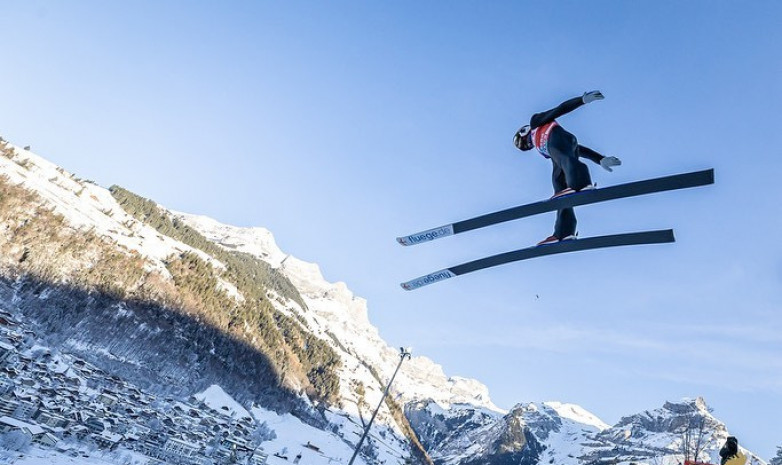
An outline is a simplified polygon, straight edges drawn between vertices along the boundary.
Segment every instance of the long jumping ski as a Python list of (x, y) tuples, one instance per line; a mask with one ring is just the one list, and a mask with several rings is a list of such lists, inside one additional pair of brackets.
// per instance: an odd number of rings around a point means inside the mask
[(396, 241), (405, 246), (413, 245), (508, 221), (551, 211), (610, 200), (672, 190), (688, 188), (706, 185), (714, 183), (714, 169), (698, 171), (645, 180), (585, 191), (554, 199), (550, 199), (519, 206), (461, 221), (406, 236), (398, 237)]
[(512, 262), (548, 255), (592, 249), (621, 246), (647, 244), (670, 243), (675, 241), (672, 229), (610, 235), (563, 241), (552, 244), (529, 247), (492, 256), (458, 265), (431, 273), (401, 284), (405, 290), (412, 290), (459, 275)]

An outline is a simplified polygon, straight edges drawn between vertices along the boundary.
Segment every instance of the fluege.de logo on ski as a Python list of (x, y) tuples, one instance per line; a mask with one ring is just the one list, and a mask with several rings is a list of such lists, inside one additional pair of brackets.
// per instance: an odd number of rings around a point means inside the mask
[(439, 272), (434, 273), (421, 278), (420, 281), (423, 284), (427, 284), (446, 279), (450, 278), (454, 275), (448, 270), (444, 270)]
[(411, 243), (415, 243), (429, 241), (445, 236), (453, 235), (453, 229), (451, 225), (447, 226), (444, 226), (409, 236), (407, 238)]
[(456, 275), (448, 269), (444, 269), (402, 284), (402, 287), (407, 290), (417, 289), (417, 288), (436, 282), (446, 279), (451, 278)]

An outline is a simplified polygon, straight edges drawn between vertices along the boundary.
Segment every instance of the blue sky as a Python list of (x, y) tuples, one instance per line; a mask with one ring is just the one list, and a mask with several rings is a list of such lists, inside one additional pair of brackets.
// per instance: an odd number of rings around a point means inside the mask
[[(370, 318), (391, 345), (406, 345), (442, 364), (448, 374), (478, 378), (489, 386), (494, 401), (506, 409), (521, 401), (557, 400), (581, 404), (608, 422), (685, 397), (703, 396), (744, 445), (769, 459), (782, 442), (782, 260), (779, 180), (782, 173), (778, 109), (782, 103), (782, 4), (773, 1), (547, 2), (196, 2), (6, 1), (1, 5), (2, 55), (0, 134), (101, 185), (119, 184), (175, 210), (208, 215), (232, 225), (268, 227), (284, 251), (319, 264), (328, 280), (342, 281), (369, 302)], [(452, 265), (535, 243), (552, 232), (553, 214), (517, 221), (415, 247), (398, 247), (394, 237), (550, 196), (549, 162), (532, 152), (520, 153), (511, 144), (512, 133), (533, 114), (594, 88), (607, 97), (559, 119), (583, 144), (624, 161), (612, 174), (590, 165), (594, 180), (603, 185), (714, 167), (716, 185), (577, 209), (581, 236), (673, 227), (677, 244), (614, 249), (543, 258), (474, 273), (407, 293), (397, 283)]]

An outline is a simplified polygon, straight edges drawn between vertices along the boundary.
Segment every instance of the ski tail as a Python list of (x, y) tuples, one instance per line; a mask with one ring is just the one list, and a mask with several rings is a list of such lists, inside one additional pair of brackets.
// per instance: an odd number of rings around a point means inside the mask
[(456, 276), (512, 262), (548, 255), (620, 246), (668, 243), (675, 242), (673, 230), (669, 229), (591, 237), (587, 238), (560, 242), (543, 246), (533, 246), (480, 259), (458, 265), (431, 273), (401, 284), (405, 290), (412, 290)]

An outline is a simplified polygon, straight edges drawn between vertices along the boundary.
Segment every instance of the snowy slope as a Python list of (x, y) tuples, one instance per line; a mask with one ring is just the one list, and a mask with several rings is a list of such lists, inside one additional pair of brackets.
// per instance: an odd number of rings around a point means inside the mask
[(238, 418), (251, 416), (247, 410), (227, 394), (223, 390), (219, 385), (212, 385), (205, 391), (194, 395), (195, 398), (203, 402), (215, 411), (225, 412), (230, 416)]
[(591, 426), (600, 431), (607, 429), (609, 425), (605, 423), (592, 413), (577, 405), (573, 404), (557, 402), (545, 402), (543, 406), (553, 410), (561, 417), (570, 421), (587, 426)]
[[(269, 455), (268, 463), (283, 465), (301, 455), (301, 461), (308, 464), (319, 465), (327, 465), (332, 461), (341, 461), (352, 454), (352, 448), (339, 435), (332, 432), (318, 429), (304, 423), (290, 414), (281, 415), (258, 407), (253, 408), (249, 411), (240, 405), (217, 385), (213, 385), (203, 392), (194, 396), (216, 411), (221, 411), (236, 417), (252, 416), (260, 423), (266, 423), (275, 434), (275, 438), (264, 442), (262, 446)], [(405, 452), (399, 451), (397, 455), (401, 458)]]
[(7, 156), (0, 156), (0, 174), (8, 178), (10, 182), (35, 192), (43, 198), (48, 208), (63, 216), (68, 224), (75, 229), (90, 231), (107, 240), (116, 242), (120, 249), (140, 252), (147, 260), (147, 266), (158, 271), (164, 275), (169, 275), (161, 260), (173, 253), (179, 253), (183, 251), (193, 251), (217, 266), (223, 266), (212, 258), (176, 240), (159, 234), (156, 230), (128, 215), (116, 201), (108, 190), (89, 181), (80, 180), (60, 167), (27, 150), (5, 143), (5, 154), (12, 154), (11, 159)]
[[(312, 332), (329, 342), (341, 357), (340, 384), (341, 411), (329, 414), (329, 421), (340, 426), (340, 431), (346, 438), (355, 442), (362, 432), (361, 418), (367, 419), (380, 401), (385, 385), (399, 362), (399, 350), (388, 346), (369, 320), (366, 300), (355, 296), (343, 282), (331, 283), (324, 279), (317, 265), (303, 261), (281, 251), (275, 242), (272, 234), (264, 228), (241, 228), (222, 224), (208, 217), (174, 213), (176, 217), (195, 229), (210, 240), (228, 249), (251, 254), (263, 260), (284, 273), (299, 291), (307, 308), (303, 309), (291, 301), (279, 307), (280, 312), (293, 307)], [(444, 408), (454, 405), (469, 405), (499, 414), (504, 413), (491, 402), (487, 388), (477, 381), (459, 377), (447, 377), (439, 365), (424, 357), (415, 357), (404, 362), (392, 388), (392, 396), (403, 404), (424, 399), (432, 400)], [(381, 450), (400, 460), (403, 452), (388, 444), (403, 436), (402, 428), (393, 418), (387, 407), (383, 403), (373, 426), (372, 436)], [(384, 428), (390, 428), (397, 439), (382, 439), (380, 435)], [(358, 382), (363, 387), (364, 397), (359, 396)]]
[(541, 460), (546, 463), (571, 464), (579, 464), (579, 458), (583, 453), (584, 446), (592, 436), (609, 428), (610, 427), (594, 415), (577, 405), (554, 402), (521, 404), (520, 412), (524, 422), (529, 426), (535, 437), (539, 439), (546, 449), (542, 455)]
[[(343, 389), (350, 386), (349, 380), (359, 380), (366, 386), (382, 390), (363, 364), (368, 364), (378, 370), (384, 383), (389, 379), (399, 360), (399, 350), (388, 346), (368, 319), (367, 300), (355, 296), (343, 282), (331, 283), (324, 279), (317, 265), (305, 262), (283, 252), (278, 248), (271, 233), (263, 228), (240, 228), (222, 224), (208, 217), (176, 213), (176, 216), (211, 240), (229, 249), (249, 253), (264, 260), (284, 273), (302, 294), (309, 311), (301, 310), (301, 316), (305, 318), (313, 331), (325, 338), (327, 333), (334, 335), (339, 343), (333, 345), (343, 358)], [(404, 403), (430, 398), (445, 408), (453, 404), (467, 404), (485, 408), (498, 412), (503, 412), (491, 402), (486, 386), (473, 379), (446, 376), (441, 367), (426, 357), (415, 357), (404, 363), (392, 389)], [(349, 390), (342, 393), (350, 401), (357, 401)], [(372, 398), (371, 405), (376, 403)]]

